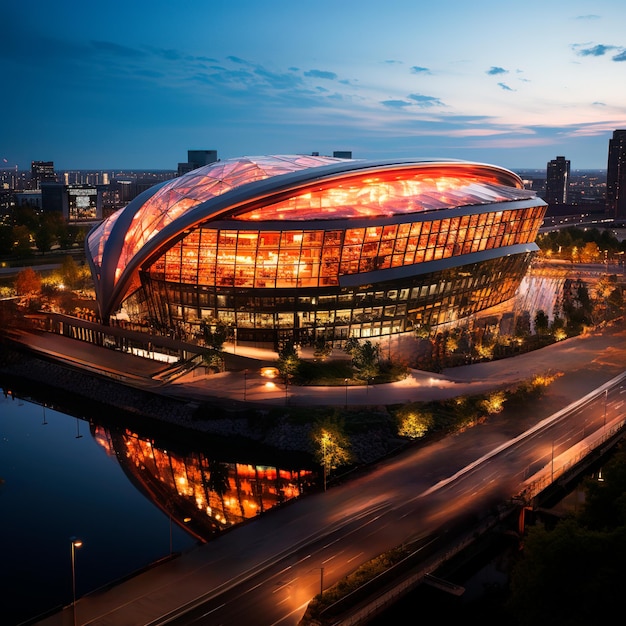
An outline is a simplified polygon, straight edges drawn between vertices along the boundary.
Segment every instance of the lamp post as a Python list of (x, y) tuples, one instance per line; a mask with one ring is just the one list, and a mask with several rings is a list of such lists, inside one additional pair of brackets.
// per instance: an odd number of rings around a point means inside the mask
[(348, 378), (345, 378), (345, 408), (347, 411), (348, 405)]
[(323, 463), (323, 478), (324, 492), (327, 488), (327, 444), (328, 437), (327, 433), (323, 430), (322, 437), (322, 441)]
[(82, 545), (82, 540), (75, 537), (70, 537), (71, 545), (71, 556), (72, 578), (72, 604), (73, 622), (76, 626), (76, 594), (75, 571), (75, 552), (76, 548), (80, 548)]

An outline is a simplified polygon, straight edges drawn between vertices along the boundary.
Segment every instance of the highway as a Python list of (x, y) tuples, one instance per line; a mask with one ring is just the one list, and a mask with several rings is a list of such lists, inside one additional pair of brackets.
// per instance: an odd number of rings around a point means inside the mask
[(176, 619), (156, 620), (153, 624), (295, 624), (310, 597), (318, 593), (325, 579), (329, 584), (353, 571), (355, 562), (374, 556), (402, 542), (417, 542), (437, 534), (463, 520), (478, 519), (496, 505), (520, 493), (531, 477), (543, 476), (557, 477), (571, 462), (571, 453), (583, 439), (622, 425), (625, 418), (626, 378), (625, 372), (599, 391), (599, 397), (591, 394), (514, 438), (504, 442), (471, 460), (486, 449), (480, 441), (480, 428), (410, 452), (376, 472), (338, 490), (334, 495), (344, 500), (345, 511), (341, 519), (327, 519), (328, 529), (323, 535), (314, 535), (250, 577), (222, 593), (208, 593), (206, 601), (198, 601), (198, 606)]

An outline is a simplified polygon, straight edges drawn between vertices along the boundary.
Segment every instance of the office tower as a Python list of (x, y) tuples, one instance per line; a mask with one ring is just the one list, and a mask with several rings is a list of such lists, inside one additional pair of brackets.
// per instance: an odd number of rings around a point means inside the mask
[(54, 169), (54, 165), (53, 161), (31, 161), (31, 187), (34, 189), (39, 189), (42, 182), (57, 182), (57, 178)]
[(216, 150), (188, 150), (188, 161), (185, 163), (178, 163), (178, 177), (190, 171), (215, 162), (218, 160)]
[(41, 187), (42, 200), (41, 205), (43, 211), (47, 213), (54, 212), (60, 212), (67, 223), (87, 223), (102, 219), (103, 190), (93, 185), (83, 184), (66, 185), (59, 183), (43, 183)]
[(562, 204), (567, 204), (568, 200), (568, 192), (570, 168), (570, 161), (566, 160), (564, 156), (557, 156), (556, 158), (548, 162), (547, 166), (546, 187), (545, 200), (549, 205)]
[(626, 218), (626, 130), (615, 130), (612, 137), (609, 141), (609, 145), (607, 171), (606, 206), (607, 216), (616, 219), (622, 219)]

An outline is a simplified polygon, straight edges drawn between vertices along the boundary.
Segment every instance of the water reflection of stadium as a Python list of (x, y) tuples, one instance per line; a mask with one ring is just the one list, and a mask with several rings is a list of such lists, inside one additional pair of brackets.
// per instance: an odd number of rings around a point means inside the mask
[(200, 451), (173, 452), (160, 447), (151, 439), (141, 437), (129, 429), (112, 430), (102, 426), (91, 424), (94, 439), (111, 455), (115, 456), (132, 483), (177, 524), (203, 543), (219, 533), (301, 495), (314, 484), (315, 474), (310, 470), (281, 469), (277, 467), (213, 460)]

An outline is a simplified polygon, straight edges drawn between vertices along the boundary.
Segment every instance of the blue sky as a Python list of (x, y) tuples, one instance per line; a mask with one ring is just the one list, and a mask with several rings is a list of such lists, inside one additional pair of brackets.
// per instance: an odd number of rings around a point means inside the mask
[(187, 161), (187, 149), (215, 149), (220, 159), (248, 155), (352, 151), (354, 158), (420, 157), (458, 158), (496, 164), (513, 169), (540, 168), (560, 154), (571, 160), (572, 169), (605, 169), (611, 131), (626, 127), (626, 7), (624, 0), (529, 0), (521, 4), (487, 0), (440, 0), (430, 3), (417, 0), (215, 1), (111, 0), (99, 3), (1, 0), (0, 77), (3, 86), (0, 113), (0, 158), (4, 167), (29, 168), (31, 160), (53, 160), (57, 169), (175, 169), (179, 161)]

